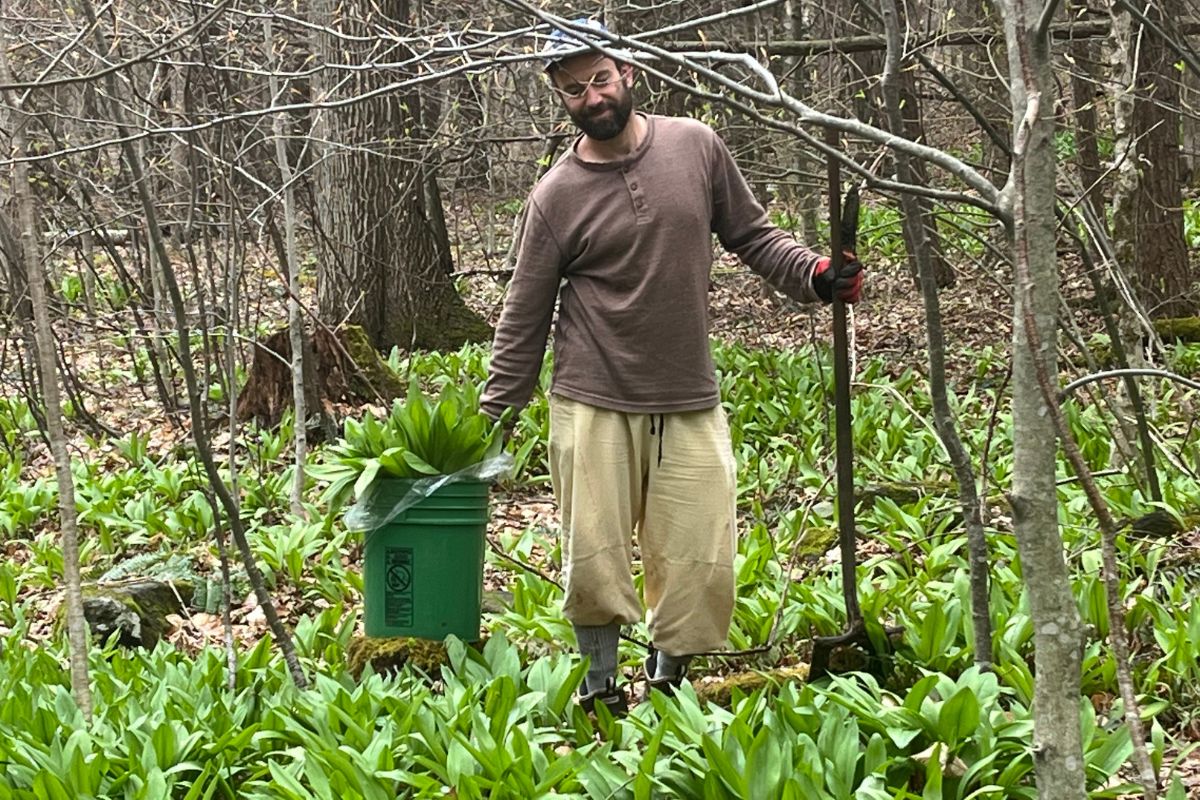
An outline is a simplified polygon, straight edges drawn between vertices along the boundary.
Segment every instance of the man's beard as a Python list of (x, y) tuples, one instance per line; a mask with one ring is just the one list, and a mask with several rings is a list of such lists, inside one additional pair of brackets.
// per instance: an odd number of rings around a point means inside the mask
[[(602, 106), (596, 109), (582, 109), (577, 112), (570, 112), (570, 116), (579, 129), (589, 137), (596, 140), (605, 141), (615, 138), (623, 131), (628, 122), (633, 110), (632, 93), (626, 88), (615, 100), (606, 100)], [(596, 118), (593, 114), (604, 114), (608, 112), (604, 117)]]

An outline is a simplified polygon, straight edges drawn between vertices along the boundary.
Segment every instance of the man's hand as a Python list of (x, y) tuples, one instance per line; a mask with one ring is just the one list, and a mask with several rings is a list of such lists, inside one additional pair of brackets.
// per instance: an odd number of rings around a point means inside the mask
[(863, 277), (863, 267), (853, 251), (843, 251), (843, 262), (840, 272), (835, 276), (831, 267), (831, 260), (827, 257), (820, 259), (812, 279), (813, 290), (824, 303), (832, 303), (835, 297), (847, 303), (853, 304), (859, 300)]

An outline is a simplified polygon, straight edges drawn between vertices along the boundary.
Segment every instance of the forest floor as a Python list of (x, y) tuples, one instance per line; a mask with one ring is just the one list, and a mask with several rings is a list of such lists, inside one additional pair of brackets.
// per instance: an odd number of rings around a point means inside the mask
[[(710, 297), (710, 325), (714, 338), (752, 348), (802, 350), (832, 340), (831, 314), (824, 306), (798, 304), (765, 287), (764, 281), (727, 255), (715, 266)], [(852, 358), (856, 363), (877, 357), (886, 360), (893, 376), (908, 370), (928, 375), (924, 304), (911, 276), (902, 268), (893, 265), (873, 270), (869, 264), (862, 300), (851, 311)], [(1005, 353), (1011, 348), (1013, 303), (1010, 276), (1000, 270), (986, 274), (976, 267), (960, 269), (955, 285), (938, 293), (946, 348), (948, 391), (964, 390), (978, 379), (974, 354), (989, 348)], [(557, 510), (548, 486), (498, 497), (493, 514), (493, 533), (515, 534), (532, 526), (554, 531), (558, 524)], [(1090, 282), (1076, 270), (1063, 276), (1062, 294), (1072, 312), (1072, 322), (1083, 340), (1103, 332), (1103, 325), (1093, 309)], [(1170, 759), (1181, 758), (1178, 768), (1189, 797), (1200, 797), (1200, 750), (1193, 751), (1185, 745), (1190, 736), (1185, 733), (1181, 747), (1168, 753)], [(481, 314), (494, 314), (499, 307), (499, 292), (493, 283), (477, 283), (466, 297)], [(737, 664), (709, 662), (707, 673), (694, 678), (698, 684), (719, 681), (738, 669)], [(1063, 383), (1088, 371), (1079, 349), (1066, 342), (1065, 352), (1071, 353), (1073, 366), (1064, 368)], [(488, 569), (487, 582), (491, 590), (503, 590), (511, 575), (508, 571)], [(1185, 532), (1186, 545), (1200, 549), (1200, 530)], [(544, 576), (559, 578), (546, 558), (537, 563)], [(862, 541), (859, 549), (864, 555), (872, 550), (874, 542)], [(1097, 698), (1097, 702), (1106, 706), (1112, 698)], [(997, 386), (1007, 376), (995, 376)], [(836, 560), (836, 550), (825, 557)]]
[[(710, 303), (710, 324), (714, 338), (752, 348), (804, 350), (831, 340), (831, 314), (821, 305), (800, 305), (764, 288), (762, 280), (727, 255), (714, 266)], [(882, 357), (893, 375), (910, 369), (923, 376), (928, 372), (922, 299), (905, 269), (895, 265), (873, 266), (868, 258), (863, 299), (851, 313), (853, 357), (856, 363)], [(950, 390), (964, 389), (979, 379), (974, 354), (988, 348), (1005, 353), (1011, 345), (1012, 282), (1004, 272), (969, 266), (960, 270), (956, 285), (939, 293), (947, 352), (947, 377)], [(548, 485), (542, 484), (496, 497), (490, 536), (514, 535), (533, 527), (553, 532), (559, 519)], [(125, 393), (124, 401), (105, 408), (106, 420), (115, 427), (124, 429), (123, 421), (145, 433), (150, 453), (169, 454), (186, 441), (186, 430), (166, 424), (156, 398)], [(220, 617), (196, 613), (167, 635), (168, 640), (187, 651), (220, 644), (223, 635)], [(1085, 279), (1066, 268), (1063, 292), (1084, 339), (1103, 330), (1088, 303), (1091, 293)], [(464, 293), (469, 304), (495, 324), (503, 295), (499, 284), (485, 275), (468, 279)], [(265, 615), (251, 594), (233, 614), (236, 637), (250, 645), (267, 634)], [(289, 623), (329, 605), (326, 601), (306, 598), (300, 590), (281, 586), (274, 596), (281, 616)], [(34, 638), (50, 635), (54, 625), (57, 601), (49, 597), (29, 631)], [(513, 573), (489, 567), (485, 580), (490, 589), (504, 591)], [(1188, 788), (1200, 797), (1200, 755), (1187, 762)], [(715, 681), (736, 667), (712, 664), (699, 681)], [(120, 460), (111, 447), (98, 451), (81, 441), (78, 446), (94, 458)], [(17, 547), (0, 549), (0, 553), (18, 562), (30, 555)], [(549, 559), (536, 559), (538, 569), (551, 578), (558, 577)], [(360, 553), (346, 552), (343, 562), (348, 569), (356, 569)], [(47, 462), (26, 466), (47, 475), (53, 467)], [(1068, 345), (1063, 349), (1079, 362), (1077, 349)], [(1200, 530), (1188, 534), (1200, 548)], [(994, 384), (999, 385), (1006, 377), (998, 374)]]

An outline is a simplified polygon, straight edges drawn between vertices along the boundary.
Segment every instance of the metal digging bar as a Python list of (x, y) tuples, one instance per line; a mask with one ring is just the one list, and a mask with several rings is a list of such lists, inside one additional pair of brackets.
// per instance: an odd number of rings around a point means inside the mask
[[(839, 635), (814, 637), (808, 680), (815, 680), (831, 672), (831, 655), (836, 649), (858, 646), (868, 654), (889, 662), (890, 643), (887, 635), (874, 619), (870, 625), (863, 617), (859, 603), (856, 576), (857, 564), (852, 432), (851, 423), (849, 338), (846, 303), (835, 297), (832, 302), (834, 343), (836, 477), (839, 538), (843, 592), (846, 612), (846, 630)], [(856, 246), (859, 200), (858, 186), (853, 186), (847, 194), (845, 208), (841, 208), (841, 187), (839, 161), (831, 155), (828, 160), (830, 247), (830, 268), (836, 276), (844, 264), (843, 251), (854, 252)], [(826, 128), (824, 141), (835, 149), (839, 146), (837, 130)]]

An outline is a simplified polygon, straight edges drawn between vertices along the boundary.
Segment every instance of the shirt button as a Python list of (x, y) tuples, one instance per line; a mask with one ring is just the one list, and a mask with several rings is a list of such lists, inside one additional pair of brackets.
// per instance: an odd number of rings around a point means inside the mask
[(634, 182), (630, 184), (630, 189), (633, 190), (637, 190), (638, 186), (639, 185), (635, 182)]

